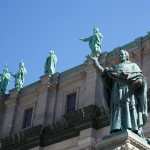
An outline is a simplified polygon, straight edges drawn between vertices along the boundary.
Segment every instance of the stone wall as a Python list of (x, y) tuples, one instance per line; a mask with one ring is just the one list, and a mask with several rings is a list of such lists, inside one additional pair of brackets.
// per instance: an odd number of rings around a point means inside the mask
[(81, 65), (61, 73), (57, 73), (50, 78), (47, 76), (41, 76), (40, 80), (26, 87), (18, 94), (15, 90), (11, 90), (9, 95), (0, 99), (4, 102), (2, 107), (6, 109), (1, 113), (4, 118), (3, 122), (0, 126), (1, 126), (1, 132), (0, 136), (3, 137), (12, 134), (16, 133), (22, 129), (24, 110), (28, 108), (33, 107), (32, 126), (36, 126), (41, 124), (44, 126), (55, 123), (55, 122), (59, 121), (66, 112), (66, 99), (67, 95), (73, 92), (76, 92), (76, 110), (95, 103), (97, 100), (97, 105), (101, 106), (101, 101), (98, 105), (99, 98), (97, 95), (96, 89), (100, 89), (98, 84), (96, 83), (98, 79), (96, 71), (92, 64), (85, 63)]
[[(19, 137), (22, 137), (22, 133), (26, 132), (29, 129), (22, 129), (23, 118), (24, 110), (27, 108), (33, 107), (32, 124), (32, 128), (40, 126), (41, 130), (38, 135), (34, 134), (37, 138), (37, 142), (41, 141), (41, 135), (44, 135), (44, 138), (50, 138), (47, 134), (43, 134), (43, 130), (48, 132), (47, 127), (52, 125), (52, 129), (59, 127), (64, 118), (67, 119), (66, 110), (66, 96), (72, 92), (76, 92), (76, 109), (78, 113), (74, 116), (71, 114), (69, 117), (73, 119), (68, 123), (78, 123), (72, 125), (77, 128), (75, 128), (75, 133), (70, 131), (70, 133), (75, 134), (74, 138), (67, 134), (68, 139), (67, 137), (65, 141), (61, 139), (58, 140), (59, 144), (52, 143), (51, 142), (49, 146), (45, 144), (43, 150), (47, 150), (50, 149), (54, 150), (60, 148), (65, 150), (70, 149), (75, 150), (80, 147), (80, 149), (86, 149), (86, 143), (92, 143), (87, 146), (87, 149), (93, 149), (93, 137), (90, 135), (94, 133), (94, 141), (98, 140), (108, 133), (108, 127), (106, 127), (109, 123), (109, 115), (103, 94), (103, 87), (102, 83), (101, 78), (91, 63), (86, 60), (83, 64), (65, 71), (61, 73), (57, 73), (50, 78), (45, 75), (41, 77), (39, 81), (25, 87), (23, 89), (19, 94), (15, 90), (11, 90), (9, 94), (3, 97), (0, 97), (0, 137), (9, 137), (8, 141), (12, 144), (12, 139), (8, 136), (17, 135), (19, 133)], [(119, 50), (122, 48), (126, 48), (129, 52), (131, 61), (138, 63), (147, 79), (149, 87), (150, 83), (150, 35), (146, 35), (145, 37), (141, 37), (137, 39), (132, 42), (121, 47), (117, 48), (112, 51), (108, 53), (103, 53), (100, 58), (100, 62), (105, 66), (110, 66), (114, 64), (118, 63), (118, 59), (117, 55)], [(85, 116), (86, 111), (82, 108), (86, 108), (93, 105), (96, 106), (100, 109), (100, 115), (92, 120), (93, 123), (89, 125), (83, 123), (83, 119)], [(150, 126), (148, 122), (144, 129), (146, 136), (150, 136)], [(83, 135), (84, 137), (87, 133), (78, 129), (83, 129), (90, 133), (88, 138), (85, 140), (81, 140)], [(40, 149), (39, 145), (42, 143), (38, 143), (36, 148), (34, 150)], [(82, 116), (76, 118), (77, 114), (79, 114)], [(97, 123), (97, 120), (100, 120), (100, 123)], [(96, 128), (92, 130), (87, 128)], [(97, 130), (96, 134), (94, 130)], [(82, 147), (84, 144), (84, 148)]]

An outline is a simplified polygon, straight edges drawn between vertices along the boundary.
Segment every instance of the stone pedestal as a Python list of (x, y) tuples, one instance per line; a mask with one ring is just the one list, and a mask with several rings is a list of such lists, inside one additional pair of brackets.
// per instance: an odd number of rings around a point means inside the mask
[(96, 148), (96, 150), (150, 150), (150, 145), (148, 145), (146, 141), (142, 138), (141, 138), (137, 135), (131, 131), (127, 130), (128, 131), (119, 134), (119, 133), (114, 134), (107, 137), (103, 139), (103, 141), (97, 143)]

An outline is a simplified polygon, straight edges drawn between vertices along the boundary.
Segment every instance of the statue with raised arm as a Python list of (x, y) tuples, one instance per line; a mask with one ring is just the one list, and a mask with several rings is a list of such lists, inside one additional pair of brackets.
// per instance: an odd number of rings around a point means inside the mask
[(25, 67), (24, 62), (20, 62), (19, 64), (19, 68), (16, 74), (12, 75), (15, 79), (15, 89), (19, 92), (23, 87), (24, 83), (25, 75), (27, 72), (26, 68)]
[(129, 61), (129, 53), (125, 50), (120, 50), (119, 59), (120, 57), (120, 63), (109, 68), (103, 68), (99, 63), (97, 58), (91, 58), (94, 62), (95, 66), (100, 72), (101, 76), (103, 80), (104, 88), (104, 95), (111, 112), (110, 117), (111, 115), (110, 128), (110, 132), (112, 133), (120, 131), (122, 132), (128, 129), (132, 131), (140, 136), (144, 138), (142, 128), (145, 124), (147, 120), (148, 116), (147, 103), (147, 83), (141, 70), (137, 64)]
[(87, 38), (81, 38), (80, 40), (84, 42), (89, 42), (89, 46), (91, 50), (91, 52), (90, 56), (92, 57), (96, 57), (100, 56), (101, 52), (102, 45), (102, 41), (103, 35), (100, 33), (99, 28), (94, 27), (93, 30), (93, 35)]
[(57, 57), (54, 51), (55, 50), (51, 50), (49, 53), (49, 55), (46, 60), (45, 64), (44, 73), (49, 75), (49, 76), (53, 75), (56, 71)]
[(11, 77), (10, 73), (9, 73), (7, 65), (5, 65), (3, 71), (2, 75), (1, 73), (0, 76), (0, 95), (4, 95), (6, 93), (7, 87)]

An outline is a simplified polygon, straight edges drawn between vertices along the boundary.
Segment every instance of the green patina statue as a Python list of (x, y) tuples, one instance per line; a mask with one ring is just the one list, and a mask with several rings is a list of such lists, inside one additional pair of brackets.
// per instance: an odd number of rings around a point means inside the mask
[(90, 56), (92, 57), (96, 57), (100, 56), (102, 44), (102, 41), (103, 35), (100, 33), (99, 28), (94, 27), (93, 30), (93, 35), (87, 38), (81, 38), (80, 40), (85, 42), (89, 42), (89, 46), (91, 50), (91, 52)]
[(5, 65), (3, 71), (2, 75), (1, 73), (0, 76), (0, 95), (4, 95), (7, 89), (7, 87), (11, 77), (10, 73), (9, 73), (7, 65)]
[(18, 92), (23, 88), (25, 75), (27, 72), (26, 68), (25, 67), (24, 62), (20, 62), (19, 64), (19, 68), (17, 73), (13, 75), (12, 73), (12, 75), (15, 79), (15, 87)]
[(51, 50), (49, 53), (49, 55), (46, 60), (45, 64), (44, 73), (49, 75), (49, 76), (53, 75), (56, 71), (57, 57), (54, 51), (55, 50)]
[(113, 133), (119, 131), (124, 131), (128, 129), (134, 132), (140, 136), (144, 138), (142, 128), (145, 124), (147, 120), (148, 116), (147, 105), (147, 84), (141, 70), (140, 69), (138, 65), (129, 61), (129, 53), (125, 50), (120, 50), (120, 54), (119, 57), (120, 59), (120, 63), (109, 68), (103, 68), (99, 63), (97, 58), (90, 58), (93, 60), (96, 67), (101, 73), (104, 85), (104, 95), (110, 109), (111, 114), (110, 129), (111, 133)]

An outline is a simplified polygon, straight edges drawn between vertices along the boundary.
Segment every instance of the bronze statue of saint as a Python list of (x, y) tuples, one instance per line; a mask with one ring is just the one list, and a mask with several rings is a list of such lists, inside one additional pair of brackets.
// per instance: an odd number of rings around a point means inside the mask
[(55, 50), (51, 50), (49, 53), (49, 55), (46, 60), (44, 69), (44, 73), (49, 75), (49, 76), (53, 75), (56, 71), (57, 57), (54, 51)]
[(137, 64), (130, 61), (129, 60), (129, 53), (125, 50), (120, 50), (119, 59), (120, 57), (120, 63), (113, 66), (109, 68), (103, 68), (99, 63), (97, 58), (90, 58), (93, 60), (96, 67), (101, 73), (104, 85), (104, 95), (111, 112), (110, 114), (111, 118), (110, 125), (110, 132), (113, 133), (119, 131), (124, 131), (128, 129), (132, 131), (142, 137), (144, 137), (142, 129), (146, 122), (148, 117), (147, 102), (147, 83), (141, 70)]
[(4, 95), (7, 89), (8, 84), (10, 80), (11, 76), (10, 71), (9, 73), (8, 68), (6, 64), (3, 70), (3, 72), (4, 73), (0, 74), (0, 95)]
[(15, 89), (19, 92), (23, 87), (24, 83), (25, 75), (27, 72), (26, 68), (25, 67), (24, 62), (20, 62), (19, 64), (19, 68), (17, 72), (17, 73), (11, 75), (15, 78)]
[(84, 42), (89, 42), (89, 46), (91, 50), (91, 52), (90, 56), (93, 57), (99, 57), (101, 53), (102, 41), (103, 36), (101, 32), (100, 34), (99, 28), (94, 27), (93, 30), (93, 35), (89, 37), (85, 38), (81, 38), (80, 40)]

